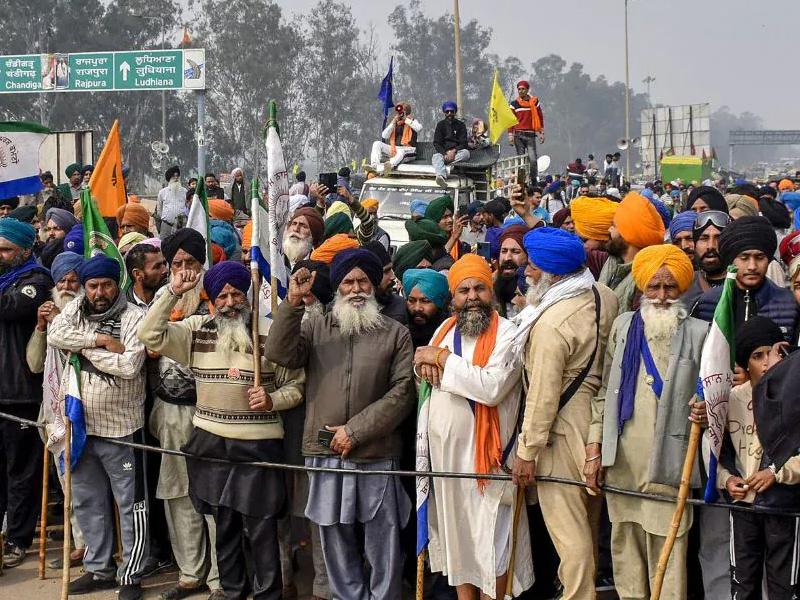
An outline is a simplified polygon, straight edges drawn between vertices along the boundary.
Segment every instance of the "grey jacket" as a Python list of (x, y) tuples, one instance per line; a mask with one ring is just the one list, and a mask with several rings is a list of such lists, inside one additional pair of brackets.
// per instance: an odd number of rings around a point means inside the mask
[(336, 320), (331, 313), (302, 321), (304, 307), (296, 308), (284, 301), (279, 307), (269, 333), (265, 348), (266, 358), (282, 366), (306, 369), (306, 414), (303, 438), (303, 456), (335, 456), (332, 450), (318, 444), (318, 432), (326, 426), (345, 425), (345, 431), (355, 445), (347, 459), (362, 462), (400, 458), (402, 443), (398, 426), (414, 407), (413, 350), (408, 329), (384, 315), (382, 326), (375, 332), (359, 336), (342, 337)]
[[(702, 347), (710, 324), (688, 316), (680, 325), (671, 343), (669, 364), (663, 380), (663, 391), (658, 403), (657, 419), (655, 425), (654, 450), (651, 455), (648, 477), (651, 483), (679, 486), (682, 468), (687, 449), (691, 424), (688, 419), (690, 414), (689, 400), (696, 394)], [(634, 313), (628, 312), (620, 315), (615, 321), (606, 351), (603, 383), (593, 403), (593, 416), (589, 442), (602, 442), (602, 467), (609, 467), (615, 465), (618, 437), (618, 396), (622, 373), (622, 363), (628, 330)], [(695, 467), (692, 474), (692, 487), (700, 487), (699, 469)]]

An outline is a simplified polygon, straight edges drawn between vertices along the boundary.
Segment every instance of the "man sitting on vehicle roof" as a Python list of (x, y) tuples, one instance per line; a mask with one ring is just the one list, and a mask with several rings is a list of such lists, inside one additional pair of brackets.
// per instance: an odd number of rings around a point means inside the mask
[(439, 186), (446, 188), (446, 179), (447, 175), (445, 165), (469, 160), (470, 153), (467, 147), (467, 129), (463, 122), (456, 118), (457, 106), (454, 101), (445, 101), (442, 106), (445, 118), (438, 123), (435, 130), (433, 143), (436, 151), (432, 158), (432, 164), (436, 172), (436, 181)]
[(421, 123), (411, 116), (411, 105), (407, 103), (400, 103), (395, 106), (396, 115), (382, 133), (382, 140), (373, 142), (371, 157), (371, 164), (365, 165), (365, 172), (370, 173), (377, 173), (378, 166), (383, 160), (383, 174), (385, 175), (395, 168), (408, 157), (412, 157), (416, 154), (417, 136), (422, 127)]

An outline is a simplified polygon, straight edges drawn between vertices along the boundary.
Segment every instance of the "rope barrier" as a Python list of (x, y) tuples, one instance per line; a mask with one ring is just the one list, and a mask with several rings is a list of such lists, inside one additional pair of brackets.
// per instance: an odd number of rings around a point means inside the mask
[[(220, 458), (197, 456), (180, 451), (120, 440), (113, 438), (102, 438), (105, 442), (148, 452), (153, 452), (208, 462), (301, 472), (408, 477), (429, 477), (451, 479), (482, 479), (494, 481), (511, 481), (511, 474), (487, 474), (479, 476), (473, 473), (466, 473), (439, 471), (372, 470), (342, 469), (257, 461), (253, 462), (228, 460)], [(800, 511), (794, 512), (767, 507), (724, 503), (706, 503), (703, 499), (690, 499), (686, 503), (698, 507), (722, 509), (792, 518), (800, 517)], [(677, 498), (668, 496), (607, 486), (601, 488), (603, 492), (659, 502), (676, 504)], [(587, 485), (582, 481), (552, 476), (536, 476), (535, 482), (553, 483), (589, 489)], [(45, 424), (0, 412), (0, 418), (44, 430)]]

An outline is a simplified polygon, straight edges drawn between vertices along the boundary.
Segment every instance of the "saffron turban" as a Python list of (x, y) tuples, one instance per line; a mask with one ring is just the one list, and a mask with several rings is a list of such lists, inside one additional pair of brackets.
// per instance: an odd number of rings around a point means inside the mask
[(227, 201), (220, 199), (211, 199), (208, 201), (209, 209), (209, 214), (210, 218), (228, 222), (233, 220), (234, 214), (234, 210)]
[(452, 197), (445, 195), (443, 195), (430, 202), (425, 213), (425, 217), (438, 224), (443, 217), (446, 211), (449, 209), (452, 215), (454, 211), (454, 202)]
[(217, 264), (226, 260), (227, 258), (225, 251), (222, 246), (212, 242), (211, 246), (212, 256), (212, 264)]
[(330, 219), (332, 217), (337, 214), (345, 214), (349, 219), (351, 212), (349, 206), (343, 202), (339, 200), (332, 202), (326, 213), (326, 219)]
[(299, 269), (304, 268), (308, 269), (312, 273), (317, 273), (312, 285), (311, 292), (321, 304), (326, 305), (333, 301), (334, 295), (331, 283), (329, 266), (324, 262), (306, 259), (296, 263), (293, 269), (292, 274), (296, 273)]
[(676, 236), (687, 231), (691, 233), (695, 222), (699, 214), (692, 211), (687, 211), (678, 214), (672, 221), (669, 230), (671, 240), (675, 240)]
[(194, 258), (202, 265), (206, 262), (206, 255), (207, 249), (206, 242), (202, 235), (196, 230), (189, 228), (182, 228), (163, 239), (161, 248), (165, 258), (170, 266), (178, 251), (182, 250), (190, 255)]
[(93, 279), (108, 278), (113, 280), (119, 284), (121, 274), (120, 265), (117, 261), (102, 254), (98, 254), (85, 262), (81, 268), (79, 273), (81, 284), (84, 285), (89, 280)]
[(418, 241), (423, 240), (429, 242), (433, 248), (442, 248), (447, 242), (449, 237), (445, 231), (440, 227), (438, 223), (426, 217), (418, 220), (409, 219), (405, 221), (405, 227), (411, 241)]
[(63, 252), (56, 256), (51, 265), (51, 272), (54, 282), (57, 283), (63, 279), (68, 274), (73, 271), (79, 273), (84, 261), (83, 256), (70, 252)]
[(360, 248), (354, 248), (341, 251), (336, 255), (331, 264), (330, 269), (331, 284), (333, 289), (337, 289), (345, 277), (356, 268), (360, 269), (366, 274), (375, 289), (380, 284), (383, 277), (383, 267), (378, 257), (373, 253), (368, 250)]
[(35, 230), (30, 224), (14, 219), (4, 218), (0, 220), (0, 237), (23, 249), (27, 249), (32, 248), (36, 234)]
[(424, 259), (433, 264), (433, 259), (432, 248), (429, 242), (425, 241), (412, 241), (405, 244), (398, 249), (393, 258), (393, 266), (396, 276), (402, 281), (405, 272), (409, 269), (416, 268)]
[(50, 220), (52, 220), (58, 228), (65, 232), (69, 232), (78, 221), (74, 214), (66, 210), (58, 208), (50, 208), (45, 215), (45, 227)]
[(481, 280), (490, 290), (493, 285), (491, 270), (489, 263), (483, 258), (475, 254), (466, 254), (452, 265), (449, 270), (447, 278), (451, 293), (455, 290), (462, 281), (469, 278), (475, 278)]
[(416, 199), (411, 202), (410, 207), (410, 212), (412, 216), (416, 214), (421, 217), (425, 217), (428, 206), (428, 202), (422, 200)]
[(661, 216), (651, 202), (636, 192), (629, 192), (619, 204), (619, 207), (614, 217), (614, 223), (621, 237), (630, 245), (641, 249), (653, 245), (663, 244), (664, 240), (665, 228)]
[(244, 293), (249, 291), (251, 283), (251, 277), (250, 270), (239, 262), (233, 261), (222, 261), (210, 268), (205, 274), (203, 280), (204, 289), (212, 302), (216, 300), (217, 297), (221, 292), (227, 283), (233, 287)]
[(64, 251), (73, 252), (82, 255), (84, 254), (84, 232), (82, 224), (76, 224), (67, 234), (64, 239)]
[(366, 210), (370, 210), (374, 208), (378, 208), (379, 204), (379, 200), (372, 198), (367, 198), (361, 201), (361, 206)]
[(691, 210), (693, 205), (698, 199), (702, 199), (709, 207), (710, 210), (716, 210), (728, 213), (728, 207), (724, 197), (720, 191), (711, 186), (700, 186), (693, 189), (688, 198), (687, 205), (687, 210)]
[(684, 292), (691, 286), (694, 276), (694, 269), (691, 261), (683, 251), (676, 246), (671, 244), (650, 245), (639, 251), (634, 258), (632, 266), (632, 276), (639, 290), (644, 291), (652, 278), (660, 268), (665, 266), (670, 271), (677, 281), (680, 293)]
[(303, 217), (311, 230), (312, 242), (315, 247), (321, 243), (324, 234), (325, 222), (319, 211), (310, 207), (304, 207), (295, 211), (292, 216), (292, 219)]
[(566, 275), (579, 269), (585, 262), (585, 249), (581, 240), (574, 234), (561, 229), (549, 227), (542, 227), (528, 232), (524, 238), (523, 243), (530, 262), (543, 271), (555, 275)]
[(406, 297), (409, 297), (412, 290), (416, 287), (420, 292), (440, 309), (445, 309), (450, 296), (448, 280), (443, 274), (430, 269), (409, 269), (404, 273), (402, 282)]
[(501, 247), (505, 239), (512, 239), (518, 244), (520, 248), (524, 250), (524, 245), (523, 240), (525, 236), (530, 230), (526, 225), (514, 224), (504, 228), (499, 238)]
[(117, 223), (121, 226), (124, 220), (136, 226), (146, 230), (149, 226), (150, 220), (150, 215), (146, 208), (143, 205), (135, 203), (129, 203), (119, 207), (116, 217)]
[(782, 179), (778, 185), (778, 190), (782, 192), (785, 191), (794, 191), (794, 185), (792, 181), (788, 179)]
[(592, 198), (583, 196), (574, 199), (570, 204), (570, 210), (576, 232), (582, 238), (600, 241), (608, 241), (610, 237), (609, 230), (614, 221), (614, 217), (619, 207), (619, 203), (602, 198)]
[(337, 253), (344, 250), (358, 248), (358, 243), (355, 239), (351, 238), (346, 234), (337, 234), (328, 239), (312, 252), (310, 256), (311, 260), (320, 261), (330, 265)]
[(348, 213), (338, 212), (332, 216), (328, 216), (324, 223), (324, 228), (322, 238), (323, 242), (338, 234), (347, 234), (353, 231), (353, 224)]
[(757, 250), (762, 251), (771, 260), (774, 256), (777, 249), (777, 237), (774, 229), (769, 221), (765, 217), (757, 216), (744, 216), (734, 221), (725, 228), (719, 239), (719, 252), (724, 265), (730, 265), (739, 254), (746, 251)]
[(735, 209), (742, 213), (742, 216), (758, 216), (759, 210), (755, 200), (754, 200), (748, 196), (736, 194), (727, 194), (725, 197), (729, 212)]
[(253, 229), (252, 220), (248, 221), (242, 230), (242, 243), (241, 241), (242, 250), (250, 250), (252, 243), (252, 231)]
[(118, 246), (120, 249), (130, 245), (136, 244), (147, 239), (146, 236), (138, 232), (129, 232), (122, 236), (119, 241)]

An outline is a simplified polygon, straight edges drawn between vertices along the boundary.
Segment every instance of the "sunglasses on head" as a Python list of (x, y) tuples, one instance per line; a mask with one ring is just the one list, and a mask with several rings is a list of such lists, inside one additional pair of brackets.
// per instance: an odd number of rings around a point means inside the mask
[(699, 213), (693, 227), (693, 234), (696, 236), (700, 234), (711, 225), (721, 230), (725, 228), (731, 222), (731, 218), (727, 213), (720, 211), (707, 211), (705, 212)]

